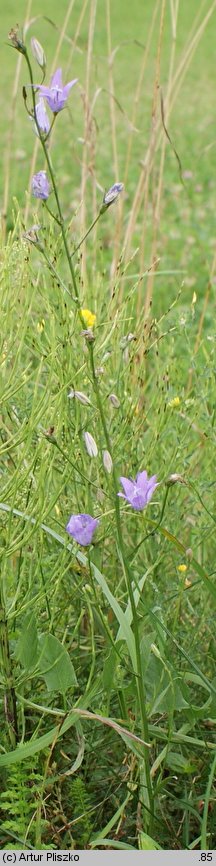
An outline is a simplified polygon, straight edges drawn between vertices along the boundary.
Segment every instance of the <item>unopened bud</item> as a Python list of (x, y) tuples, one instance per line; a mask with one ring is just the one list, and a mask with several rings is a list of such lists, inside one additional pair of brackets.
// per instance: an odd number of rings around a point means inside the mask
[(91, 458), (96, 457), (97, 457), (98, 453), (98, 450), (97, 445), (92, 435), (87, 431), (83, 433), (83, 436), (86, 448), (88, 454)]
[(190, 547), (186, 549), (185, 553), (188, 559), (191, 560), (193, 559), (193, 552), (191, 548)]
[(45, 73), (46, 65), (46, 57), (43, 48), (38, 40), (34, 37), (32, 37), (31, 40), (31, 48), (33, 56), (36, 61), (40, 67)]
[(120, 402), (118, 398), (115, 394), (111, 394), (109, 397), (109, 399), (112, 404), (114, 408), (119, 408), (120, 406)]
[(156, 657), (160, 659), (161, 658), (161, 654), (157, 646), (153, 643), (151, 645), (151, 650)]
[(90, 401), (88, 397), (82, 392), (73, 389), (69, 392), (68, 397), (71, 398), (76, 398), (81, 404), (86, 405), (90, 405)]
[(113, 465), (112, 458), (109, 451), (108, 450), (104, 450), (103, 453), (103, 464), (105, 469), (108, 473), (109, 475), (112, 471)]
[(101, 213), (102, 213), (116, 200), (123, 189), (125, 184), (117, 182), (106, 192), (103, 199), (103, 203), (101, 207)]

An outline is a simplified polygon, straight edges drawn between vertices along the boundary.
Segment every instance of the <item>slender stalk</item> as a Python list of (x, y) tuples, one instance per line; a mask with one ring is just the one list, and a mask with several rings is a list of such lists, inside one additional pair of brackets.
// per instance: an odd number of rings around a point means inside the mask
[[(131, 607), (134, 629), (137, 669), (136, 674), (137, 688), (141, 717), (143, 738), (147, 743), (149, 739), (148, 728), (148, 722), (146, 708), (146, 702), (141, 658), (138, 620), (136, 607), (132, 585), (133, 575), (125, 555), (125, 547), (122, 532), (119, 500), (118, 493), (118, 480), (114, 462), (113, 460), (113, 476), (114, 498), (116, 522), (118, 542), (121, 560), (125, 576)], [(96, 376), (94, 362), (93, 343), (88, 344), (90, 363), (94, 390), (108, 451), (112, 455), (112, 448), (108, 431), (97, 377)], [(148, 748), (144, 746), (144, 758), (146, 785), (148, 794), (148, 811), (150, 814), (150, 821), (149, 830), (151, 829), (154, 815), (154, 803), (152, 785), (150, 773), (149, 752)]]
[(8, 733), (12, 749), (16, 748), (18, 737), (17, 710), (16, 709), (16, 697), (13, 683), (12, 668), (10, 654), (8, 630), (6, 614), (2, 590), (0, 584), (0, 642), (3, 674), (5, 681), (5, 713), (8, 729)]
[(76, 247), (72, 254), (72, 256), (74, 256), (90, 233), (93, 228), (94, 228), (100, 217), (102, 215), (101, 210), (100, 210), (96, 217), (92, 222), (90, 226)]
[(34, 114), (35, 121), (38, 133), (45, 157), (53, 187), (59, 218), (59, 223), (61, 230), (63, 242), (68, 263), (74, 291), (78, 309), (80, 309), (79, 295), (76, 280), (74, 267), (71, 258), (71, 256), (67, 240), (66, 233), (62, 211), (57, 187), (50, 157), (37, 120), (36, 109), (36, 105), (34, 85), (32, 70), (27, 51), (26, 50), (25, 57), (28, 67), (30, 80), (32, 87), (32, 94)]
[[(113, 484), (117, 534), (120, 556), (125, 576), (131, 607), (134, 629), (134, 634), (136, 654), (136, 676), (138, 696), (141, 718), (143, 738), (148, 743), (148, 725), (142, 667), (142, 663), (140, 650), (139, 627), (137, 614), (132, 585), (133, 576), (124, 551), (124, 542), (122, 534), (119, 502), (118, 493), (118, 480), (114, 462), (113, 463)], [(68, 245), (65, 226), (55, 178), (50, 157), (37, 120), (35, 95), (33, 78), (31, 65), (26, 51), (25, 57), (27, 62), (32, 90), (33, 106), (35, 121), (41, 143), (44, 153), (53, 187), (59, 219), (59, 223), (66, 255), (72, 280), (75, 297), (74, 299), (77, 304), (78, 312), (83, 325), (83, 320), (80, 303), (74, 268)], [(107, 448), (112, 456), (112, 449), (98, 383), (95, 371), (93, 347), (93, 342), (87, 342), (94, 391), (104, 433)], [(150, 773), (149, 752), (148, 747), (144, 745), (144, 758), (145, 776), (147, 792), (147, 811), (150, 816), (149, 831), (151, 831), (152, 827), (154, 805), (152, 785)], [(80, 244), (90, 231), (97, 220), (94, 220), (92, 226), (85, 234)], [(99, 218), (100, 214), (96, 217)]]

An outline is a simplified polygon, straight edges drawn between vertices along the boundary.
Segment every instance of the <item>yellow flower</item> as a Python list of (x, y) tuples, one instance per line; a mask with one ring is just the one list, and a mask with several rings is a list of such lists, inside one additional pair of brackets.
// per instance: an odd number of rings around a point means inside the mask
[(187, 570), (187, 565), (183, 563), (178, 566), (177, 567), (178, 571), (181, 573), (185, 573)]
[(45, 321), (44, 319), (40, 319), (42, 320), (38, 321), (37, 326), (37, 331), (40, 333), (42, 333), (44, 329), (45, 325)]
[(82, 318), (83, 318), (86, 328), (91, 328), (94, 326), (96, 319), (96, 315), (93, 313), (88, 309), (81, 309)]
[(167, 404), (169, 408), (177, 408), (180, 404), (180, 400), (179, 396), (177, 396), (172, 399), (172, 400), (167, 403), (169, 404)]

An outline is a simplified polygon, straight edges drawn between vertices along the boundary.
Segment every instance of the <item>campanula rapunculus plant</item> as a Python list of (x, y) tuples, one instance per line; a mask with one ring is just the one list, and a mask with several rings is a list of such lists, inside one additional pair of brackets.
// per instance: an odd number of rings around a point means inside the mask
[(90, 514), (80, 513), (80, 514), (71, 516), (69, 521), (66, 527), (66, 531), (77, 541), (77, 543), (83, 546), (88, 546), (92, 541), (93, 536), (99, 523), (99, 519), (93, 518)]
[(156, 475), (152, 475), (149, 479), (145, 470), (142, 472), (138, 473), (134, 481), (125, 477), (119, 477), (124, 491), (124, 493), (120, 492), (117, 495), (123, 498), (136, 510), (142, 510), (146, 507), (152, 496), (157, 486)]
[(56, 114), (64, 108), (70, 91), (73, 86), (77, 83), (78, 79), (76, 78), (72, 80), (64, 86), (62, 82), (62, 71), (59, 67), (54, 74), (51, 80), (50, 87), (43, 85), (34, 85), (40, 92), (41, 96), (45, 98), (49, 107), (54, 114)]
[(50, 185), (45, 171), (40, 171), (34, 175), (32, 179), (32, 193), (35, 197), (40, 199), (45, 200), (49, 197), (50, 191)]

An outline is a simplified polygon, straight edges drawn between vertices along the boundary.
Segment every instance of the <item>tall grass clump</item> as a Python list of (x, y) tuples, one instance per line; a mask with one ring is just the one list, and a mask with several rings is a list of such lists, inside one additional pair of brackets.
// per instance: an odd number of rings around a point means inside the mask
[[(136, 44), (141, 60), (130, 121), (115, 95), (115, 59), (121, 46), (113, 46), (110, 0), (105, 3), (108, 64), (106, 80), (91, 95), (97, 3), (93, 0), (78, 7), (75, 38), (66, 37), (74, 2), (69, 4), (50, 77), (44, 48), (36, 37), (28, 38), (32, 22), (27, 19), (23, 33), (17, 27), (10, 30), (10, 42), (23, 64), (23, 125), (36, 137), (25, 209), (15, 198), (9, 233), (4, 211), (1, 254), (2, 304), (1, 358), (2, 378), (1, 475), (0, 513), (2, 521), (0, 619), (1, 667), (1, 769), (2, 847), (140, 849), (214, 848), (215, 836), (215, 736), (216, 696), (214, 622), (216, 591), (214, 574), (215, 528), (214, 500), (215, 386), (214, 331), (209, 313), (214, 282), (215, 259), (205, 262), (205, 284), (201, 304), (194, 288), (186, 296), (183, 277), (188, 270), (180, 256), (171, 267), (162, 227), (167, 165), (169, 158), (189, 209), (191, 203), (178, 146), (169, 127), (171, 113), (196, 48), (216, 6), (202, 3), (180, 57), (176, 58), (176, 41), (180, 3), (169, 0), (171, 38), (165, 95), (160, 88), (168, 8), (163, 0), (155, 3), (145, 46)], [(79, 108), (76, 122), (83, 149), (81, 165), (74, 169), (76, 189), (64, 177), (64, 138), (67, 122), (74, 130), (73, 101), (80, 85), (71, 69), (84, 21), (87, 35), (85, 83), (82, 93), (83, 135)], [(141, 118), (140, 108), (152, 47), (156, 45), (150, 129), (145, 131), (145, 152), (137, 154), (136, 131)], [(105, 141), (97, 152), (97, 117), (101, 134), (105, 109), (109, 111), (112, 178), (107, 170)], [(69, 47), (68, 73), (60, 68), (59, 50), (67, 38)], [(121, 157), (124, 132), (119, 119), (127, 128), (124, 166)], [(8, 202), (10, 159), (9, 152), (4, 203)], [(198, 249), (203, 252), (203, 240), (195, 224)], [(57, 129), (61, 130), (56, 169), (55, 165)]]

